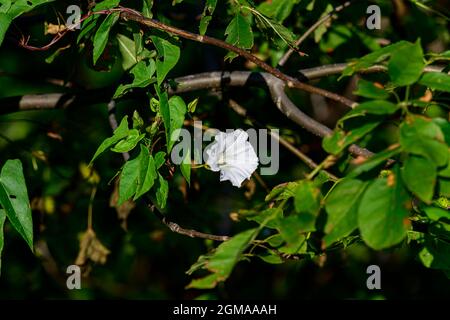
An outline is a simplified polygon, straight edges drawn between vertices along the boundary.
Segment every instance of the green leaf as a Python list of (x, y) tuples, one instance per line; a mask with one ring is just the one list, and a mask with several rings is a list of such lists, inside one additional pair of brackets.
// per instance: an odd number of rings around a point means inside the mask
[(315, 231), (315, 216), (308, 214), (295, 214), (278, 220), (278, 228), (280, 233), (283, 238), (287, 243), (292, 244), (297, 243), (299, 238), (303, 238), (303, 233)]
[(199, 99), (197, 98), (195, 99), (189, 103), (187, 107), (187, 111), (190, 113), (194, 113), (196, 109)]
[(164, 164), (165, 160), (166, 153), (162, 151), (159, 151), (155, 156), (155, 165), (156, 169), (158, 169)]
[(6, 32), (8, 29), (12, 21), (12, 19), (6, 14), (2, 12), (0, 12), (0, 46), (1, 46), (5, 36)]
[(355, 117), (364, 116), (368, 114), (379, 115), (389, 115), (395, 113), (399, 109), (398, 105), (397, 105), (385, 100), (374, 100), (365, 102), (358, 105), (344, 116), (344, 117), (339, 120), (339, 124), (346, 120)]
[(295, 209), (297, 213), (309, 214), (315, 216), (316, 216), (320, 208), (321, 194), (320, 190), (316, 187), (312, 181), (303, 180), (299, 182), (299, 183), (295, 189), (294, 203)]
[(365, 191), (358, 209), (358, 224), (362, 237), (366, 244), (372, 248), (377, 250), (389, 247), (397, 244), (404, 239), (409, 223), (406, 219), (409, 214), (407, 208), (410, 207), (410, 200), (398, 174), (398, 170), (396, 170), (386, 178), (380, 178), (372, 182)]
[(124, 138), (127, 137), (129, 129), (128, 126), (128, 118), (126, 115), (121, 121), (121, 122), (117, 129), (114, 131), (113, 136), (106, 139), (101, 144), (96, 151), (91, 161), (90, 160), (90, 164), (105, 151)]
[(432, 72), (428, 73), (423, 74), (419, 81), (419, 83), (430, 88), (434, 90), (449, 92), (450, 92), (450, 75), (446, 73)]
[(217, 0), (206, 0), (205, 6), (202, 14), (199, 27), (199, 31), (201, 35), (205, 35), (208, 26), (212, 18), (215, 9), (217, 4)]
[(269, 208), (259, 212), (248, 214), (243, 215), (247, 220), (256, 222), (257, 223), (261, 225), (263, 225), (269, 228), (275, 229), (279, 227), (279, 222), (283, 217), (283, 210), (277, 207), (272, 207), (274, 208)]
[(144, 17), (152, 19), (153, 15), (151, 11), (151, 10), (153, 6), (153, 0), (143, 0), (143, 4), (142, 15), (143, 13)]
[(273, 41), (278, 38), (279, 38), (286, 44), (291, 48), (296, 48), (295, 44), (296, 38), (295, 34), (288, 29), (280, 23), (263, 15), (252, 8), (251, 12), (255, 16), (258, 28), (267, 36)]
[(93, 60), (94, 66), (100, 57), (104, 50), (107, 44), (109, 36), (110, 31), (114, 24), (118, 21), (119, 17), (119, 12), (114, 12), (106, 17), (98, 29), (94, 37), (93, 42)]
[(145, 134), (140, 134), (138, 130), (136, 129), (132, 129), (128, 131), (128, 134), (126, 138), (120, 141), (112, 148), (111, 147), (111, 151), (119, 153), (123, 153), (128, 152), (135, 148), (138, 143), (145, 137)]
[(346, 132), (341, 129), (336, 129), (331, 135), (327, 136), (323, 139), (322, 145), (325, 150), (329, 153), (334, 154), (338, 154), (344, 150), (348, 146), (354, 143), (363, 137), (374, 129), (380, 124), (381, 120), (378, 118), (370, 118), (366, 116), (363, 121), (358, 121)]
[(153, 59), (152, 59), (147, 63), (143, 61), (138, 62), (130, 71), (134, 78), (132, 83), (123, 85), (123, 84), (119, 85), (114, 95), (114, 99), (121, 97), (131, 89), (134, 88), (144, 88), (154, 82), (154, 78), (152, 77), (156, 70), (155, 63)]
[(0, 200), (2, 215), (6, 215), (13, 226), (27, 243), (33, 252), (33, 229), (32, 214), (25, 181), (22, 164), (20, 160), (7, 160), (0, 173)]
[(450, 220), (450, 212), (441, 208), (431, 206), (423, 209), (426, 214), (431, 220), (438, 221), (443, 218), (444, 219)]
[(366, 55), (361, 58), (350, 63), (348, 65), (343, 71), (341, 77), (349, 76), (361, 70), (363, 70), (383, 61), (390, 57), (392, 53), (406, 46), (410, 46), (412, 43), (405, 41), (401, 41), (385, 47)]
[(188, 184), (189, 185), (190, 185), (191, 167), (191, 158), (190, 149), (188, 149), (184, 158), (181, 164), (180, 165), (180, 169), (182, 173)]
[(437, 269), (441, 269), (450, 270), (450, 245), (446, 242), (440, 239), (436, 239), (426, 236), (425, 240), (425, 244), (423, 248), (419, 253), (419, 257), (424, 266), (428, 268)]
[(437, 181), (437, 169), (435, 164), (427, 159), (420, 156), (410, 155), (404, 163), (404, 166), (402, 170), (402, 178), (405, 183), (406, 187), (420, 199), (426, 203), (430, 203), (433, 197), (434, 193), (435, 186)]
[[(226, 42), (243, 49), (249, 49), (253, 47), (253, 34), (250, 23), (241, 14), (237, 14), (232, 20), (225, 30)], [(233, 52), (229, 52), (225, 58), (225, 60), (228, 59), (232, 60), (238, 55)]]
[(1, 259), (4, 243), (4, 225), (6, 218), (6, 214), (4, 210), (0, 210), (0, 276), (1, 274)]
[(138, 61), (136, 53), (136, 47), (135, 42), (131, 39), (121, 34), (117, 34), (118, 47), (122, 57), (122, 69), (127, 70), (134, 66), (134, 65), (138, 63)]
[[(149, 155), (147, 161), (147, 167), (142, 166), (140, 173), (138, 177), (138, 186), (133, 200), (136, 200), (143, 195), (149, 191), (153, 186), (157, 176), (157, 172), (154, 159), (152, 155)], [(141, 150), (143, 147), (148, 154), (148, 151), (141, 144)]]
[(352, 92), (356, 95), (371, 99), (381, 99), (381, 100), (389, 98), (389, 92), (375, 85), (375, 83), (361, 79), (358, 82), (358, 86), (356, 91)]
[(161, 174), (158, 173), (158, 180), (159, 184), (158, 188), (156, 192), (156, 197), (158, 206), (163, 209), (166, 206), (168, 197), (168, 193), (169, 189), (168, 182), (163, 178)]
[(400, 153), (402, 150), (400, 147), (396, 146), (395, 147), (389, 148), (381, 152), (377, 153), (364, 161), (362, 164), (360, 164), (347, 174), (347, 178), (354, 178), (379, 166), (384, 163), (389, 159)]
[[(202, 256), (199, 259), (200, 264), (198, 266), (208, 270), (214, 274), (212, 274), (200, 279), (193, 280), (186, 288), (212, 288), (216, 286), (218, 282), (223, 282), (228, 278), (237, 262), (239, 262), (242, 258), (243, 253), (246, 249), (251, 241), (254, 239), (258, 232), (258, 229), (250, 229), (236, 235), (229, 240), (219, 245), (213, 255), (208, 257)], [(195, 269), (191, 268), (190, 273)]]
[(272, 201), (276, 201), (288, 199), (295, 196), (295, 190), (299, 184), (299, 182), (289, 182), (286, 184), (274, 187), (269, 194), (265, 197), (265, 201), (267, 202)]
[(423, 53), (422, 48), (419, 40), (415, 43), (406, 45), (393, 52), (390, 60), (388, 64), (388, 73), (393, 83), (399, 86), (403, 86), (410, 85), (416, 82), (419, 78), (422, 73), (425, 64), (423, 60)]
[(334, 242), (351, 234), (358, 226), (358, 210), (361, 199), (367, 185), (365, 182), (355, 179), (345, 179), (337, 184), (326, 199), (325, 204), (325, 208), (328, 214), (328, 217), (325, 229), (326, 236), (324, 238), (325, 245), (328, 246)]
[[(178, 139), (180, 135), (179, 129), (181, 129), (183, 125), (185, 119), (185, 115), (187, 111), (186, 105), (182, 98), (178, 96), (172, 96), (168, 102), (169, 106), (170, 120), (167, 139), (168, 153), (171, 151), (173, 146)], [(166, 127), (166, 122), (164, 122), (164, 123)]]
[(417, 155), (421, 155), (433, 161), (438, 166), (446, 165), (448, 160), (448, 147), (444, 141), (444, 136), (439, 126), (432, 121), (426, 118), (418, 116), (410, 116), (400, 126), (400, 143), (404, 149), (404, 150)]
[(180, 57), (180, 48), (176, 45), (165, 39), (157, 36), (151, 36), (151, 39), (155, 46), (157, 50), (159, 59), (156, 61), (156, 65), (157, 81), (159, 87), (169, 72), (177, 63)]
[(294, 5), (300, 2), (300, 0), (272, 0), (263, 2), (257, 7), (258, 11), (266, 16), (274, 19), (282, 23), (292, 12)]
[[(321, 23), (314, 32), (314, 39), (316, 43), (319, 43), (323, 36), (324, 35), (331, 24), (329, 23)], [(320, 18), (322, 18), (327, 15), (332, 11), (333, 11), (333, 6), (330, 4), (328, 4), (325, 9)]]
[(138, 183), (140, 175), (142, 171), (147, 169), (148, 161), (148, 150), (143, 150), (141, 146), (141, 150), (138, 156), (131, 160), (128, 160), (125, 164), (120, 175), (119, 186), (119, 196), (118, 205), (122, 204), (126, 201), (132, 198), (136, 193), (138, 189)]

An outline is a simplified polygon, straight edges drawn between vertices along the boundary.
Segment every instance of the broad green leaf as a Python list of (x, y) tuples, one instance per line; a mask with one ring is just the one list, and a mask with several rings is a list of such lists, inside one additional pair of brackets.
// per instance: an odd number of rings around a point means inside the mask
[(410, 85), (416, 82), (419, 78), (422, 73), (423, 69), (425, 65), (424, 61), (422, 48), (419, 40), (415, 43), (406, 45), (398, 49), (393, 52), (388, 65), (388, 73), (393, 83), (399, 86), (403, 86)]
[(118, 21), (119, 17), (119, 12), (114, 12), (106, 17), (98, 29), (94, 37), (93, 42), (93, 61), (94, 65), (95, 65), (103, 52), (107, 44), (109, 36), (110, 31), (114, 24)]
[(123, 84), (119, 85), (114, 95), (114, 98), (118, 98), (122, 96), (126, 93), (133, 88), (144, 88), (154, 82), (154, 78), (151, 77), (154, 75), (156, 69), (154, 60), (152, 58), (148, 63), (144, 61), (139, 61), (130, 71), (134, 78), (132, 83), (123, 85)]
[(2, 261), (1, 259), (4, 243), (4, 224), (6, 219), (6, 215), (5, 211), (0, 209), (0, 276), (1, 274), (1, 265)]
[(338, 121), (341, 123), (346, 120), (351, 118), (360, 116), (364, 116), (368, 114), (379, 115), (389, 115), (395, 113), (399, 109), (398, 105), (385, 100), (374, 100), (362, 103), (357, 106), (349, 112), (342, 118)]
[(403, 150), (398, 146), (394, 146), (381, 152), (377, 153), (360, 164), (359, 164), (352, 170), (347, 174), (347, 178), (354, 178), (379, 166), (384, 163), (389, 159), (400, 153)]
[(0, 12), (0, 46), (1, 46), (5, 36), (6, 32), (8, 29), (12, 21), (12, 19), (6, 14), (2, 12)]
[(182, 173), (188, 184), (189, 185), (190, 185), (191, 167), (191, 157), (190, 150), (189, 148), (181, 164), (180, 165), (180, 169)]
[(445, 178), (441, 178), (440, 180), (439, 178), (439, 193), (440, 195), (445, 197), (450, 198), (450, 179)]
[(437, 172), (436, 165), (432, 162), (425, 158), (418, 156), (410, 155), (404, 163), (404, 166), (402, 170), (402, 178), (405, 183), (406, 187), (420, 199), (426, 203), (430, 203), (433, 197), (434, 193), (435, 186), (437, 181)]
[(409, 223), (407, 219), (409, 213), (407, 209), (410, 205), (411, 200), (406, 191), (398, 174), (398, 170), (396, 170), (385, 178), (380, 178), (372, 182), (365, 191), (358, 208), (358, 224), (361, 235), (366, 244), (372, 248), (378, 250), (390, 247), (397, 244), (405, 238)]
[(126, 201), (130, 199), (136, 194), (138, 187), (138, 183), (140, 175), (142, 171), (147, 169), (148, 161), (148, 151), (143, 150), (141, 146), (141, 150), (138, 156), (133, 159), (127, 161), (124, 166), (120, 175), (119, 184), (119, 196), (118, 205), (122, 204)]
[(375, 85), (375, 83), (361, 79), (358, 82), (357, 90), (352, 93), (356, 94), (356, 95), (371, 99), (379, 99), (383, 100), (388, 98), (389, 96), (389, 92)]
[(112, 137), (106, 138), (98, 148), (90, 162), (90, 164), (105, 151), (109, 148), (111, 147), (124, 138), (127, 137), (129, 129), (128, 126), (128, 118), (126, 115), (121, 121), (120, 125), (118, 127), (114, 132)]
[(12, 4), (12, 0), (3, 0), (1, 4), (0, 5), (0, 13), (4, 13), (8, 12)]
[(1, 210), (7, 216), (12, 225), (27, 243), (33, 252), (33, 229), (32, 214), (25, 181), (22, 164), (20, 160), (7, 160), (0, 173), (0, 200)]
[(151, 36), (151, 39), (155, 46), (157, 50), (158, 54), (158, 59), (156, 63), (157, 83), (159, 87), (166, 77), (169, 72), (177, 63), (180, 57), (180, 49), (177, 45), (173, 44), (168, 40), (161, 38), (157, 36)]
[[(138, 177), (138, 187), (135, 195), (133, 200), (137, 199), (146, 193), (152, 188), (157, 177), (157, 172), (154, 159), (152, 155), (149, 155), (147, 161), (147, 167), (141, 167), (140, 173)], [(141, 145), (141, 150), (143, 147), (148, 154), (148, 150)]]
[(400, 41), (373, 52), (362, 57), (355, 61), (349, 63), (347, 67), (343, 71), (341, 77), (345, 76), (349, 76), (361, 70), (363, 70), (383, 61), (390, 57), (392, 53), (406, 46), (411, 45), (411, 43), (406, 41)]
[(357, 121), (356, 126), (347, 130), (349, 131), (344, 131), (341, 129), (337, 129), (330, 135), (324, 138), (322, 144), (323, 148), (329, 153), (334, 154), (338, 154), (344, 150), (348, 146), (354, 143), (363, 137), (374, 129), (379, 125), (381, 120), (377, 118), (370, 118), (366, 116), (363, 121)]
[(439, 126), (432, 121), (426, 118), (418, 116), (410, 116), (400, 125), (400, 143), (404, 150), (417, 155), (421, 155), (433, 161), (438, 166), (446, 165), (448, 160), (448, 147), (444, 141), (444, 136)]
[(311, 232), (316, 230), (315, 225), (315, 219), (316, 217), (310, 214), (294, 214), (278, 220), (278, 229), (281, 235), (286, 242), (290, 244), (297, 243), (299, 239), (299, 237), (303, 238), (303, 234), (307, 232)]
[(419, 83), (430, 88), (434, 90), (449, 92), (450, 92), (450, 75), (446, 73), (432, 72), (428, 73), (423, 74), (419, 81)]
[(186, 105), (182, 98), (178, 96), (174, 96), (169, 99), (168, 104), (169, 104), (170, 122), (168, 133), (168, 138), (167, 142), (168, 148), (168, 152), (170, 152), (173, 146), (178, 139), (180, 134), (179, 129), (181, 129), (183, 125), (185, 119), (185, 115), (187, 111)]
[(199, 31), (201, 35), (205, 35), (208, 26), (212, 18), (215, 9), (217, 4), (217, 0), (206, 0), (205, 6), (202, 14), (199, 27)]
[[(210, 257), (201, 256), (199, 259), (200, 263), (199, 266), (213, 273), (213, 274), (200, 279), (193, 280), (186, 288), (212, 288), (216, 286), (218, 282), (223, 282), (228, 278), (232, 271), (234, 266), (242, 259), (242, 255), (250, 243), (256, 236), (258, 229), (250, 229), (236, 235), (229, 240), (219, 245), (214, 253)], [(194, 271), (191, 268), (190, 272)]]
[(159, 184), (156, 193), (156, 197), (158, 206), (163, 209), (166, 206), (167, 202), (169, 189), (168, 182), (163, 178), (161, 174), (158, 173), (158, 180)]
[[(253, 44), (253, 34), (250, 23), (241, 14), (237, 14), (232, 20), (225, 30), (226, 42), (243, 49), (248, 49), (252, 48)], [(230, 59), (230, 61), (235, 58), (237, 54), (233, 52), (229, 52), (225, 58), (225, 59)]]
[(139, 142), (140, 141), (144, 138), (145, 134), (140, 134), (140, 132), (136, 129), (132, 129), (128, 131), (128, 134), (126, 138), (120, 141), (112, 148), (111, 147), (111, 151), (119, 153), (123, 153), (128, 152), (134, 149)]
[(361, 199), (367, 185), (365, 182), (355, 179), (345, 179), (337, 184), (326, 199), (325, 204), (325, 208), (328, 214), (327, 222), (325, 228), (326, 235), (324, 238), (325, 245), (328, 246), (334, 242), (351, 234), (358, 226), (358, 210)]
[(426, 214), (431, 220), (438, 221), (443, 218), (445, 219), (450, 220), (450, 212), (447, 210), (440, 208), (432, 206), (431, 206), (423, 209)]
[(256, 214), (248, 214), (244, 215), (245, 219), (252, 221), (254, 221), (261, 225), (262, 224), (263, 224), (268, 228), (276, 229), (279, 225), (279, 221), (283, 218), (283, 210), (277, 207), (273, 207), (275, 208), (269, 208), (264, 210), (260, 212), (256, 212)]
[(320, 189), (315, 186), (313, 182), (305, 180), (301, 180), (298, 184), (294, 191), (295, 195), (294, 196), (294, 204), (296, 212), (300, 214), (309, 214), (315, 217), (320, 208), (320, 202), (322, 197), (321, 194)]
[(171, 135), (171, 125), (170, 127), (171, 121), (171, 115), (168, 97), (168, 95), (166, 91), (161, 91), (158, 86), (154, 86), (157, 93), (159, 100), (159, 111), (161, 115), (164, 124), (167, 146), (168, 154), (170, 154), (170, 147), (169, 143)]
[(257, 8), (259, 12), (266, 16), (274, 19), (282, 23), (292, 12), (294, 6), (301, 1), (299, 0), (272, 0), (270, 1), (266, 1), (261, 3)]
[(121, 34), (117, 34), (117, 39), (119, 47), (119, 51), (120, 51), (122, 58), (122, 67), (125, 71), (129, 69), (138, 63), (136, 52), (136, 49), (135, 42), (131, 39)]

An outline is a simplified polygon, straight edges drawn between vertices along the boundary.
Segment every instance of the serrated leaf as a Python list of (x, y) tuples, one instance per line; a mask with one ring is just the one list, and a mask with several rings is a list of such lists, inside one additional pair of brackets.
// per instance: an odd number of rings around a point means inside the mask
[(102, 54), (107, 44), (109, 36), (110, 31), (114, 24), (118, 21), (119, 17), (119, 12), (114, 12), (107, 16), (102, 23), (95, 34), (93, 41), (93, 64), (95, 65)]
[(397, 169), (386, 178), (380, 178), (372, 182), (367, 188), (361, 200), (358, 210), (358, 225), (363, 239), (367, 245), (374, 249), (378, 250), (390, 247), (397, 244), (405, 238), (409, 224), (407, 220), (409, 213), (407, 209), (410, 205), (411, 200), (406, 191), (399, 176)]
[(121, 122), (117, 129), (114, 131), (113, 136), (106, 139), (101, 144), (96, 151), (91, 161), (90, 160), (90, 165), (97, 158), (105, 151), (127, 136), (129, 131), (128, 124), (128, 118), (126, 115), (121, 121)]
[(7, 160), (0, 173), (0, 200), (2, 215), (6, 215), (13, 226), (27, 243), (31, 250), (33, 251), (33, 229), (32, 214), (25, 181), (22, 164), (20, 160)]
[(367, 184), (361, 180), (353, 179), (345, 179), (337, 184), (326, 199), (325, 204), (325, 208), (328, 214), (327, 222), (325, 228), (326, 237), (324, 237), (324, 241), (327, 246), (340, 239), (350, 235), (358, 226), (358, 209), (361, 198), (366, 188)]
[(156, 65), (157, 81), (159, 87), (169, 72), (177, 63), (180, 57), (180, 48), (176, 45), (172, 43), (168, 40), (157, 36), (151, 36), (151, 39), (155, 46), (157, 50), (159, 59), (156, 61)]

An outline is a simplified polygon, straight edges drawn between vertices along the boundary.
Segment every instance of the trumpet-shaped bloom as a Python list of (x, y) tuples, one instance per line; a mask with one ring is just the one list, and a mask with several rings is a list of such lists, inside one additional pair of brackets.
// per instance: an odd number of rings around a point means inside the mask
[(205, 151), (206, 157), (206, 163), (212, 171), (220, 171), (220, 181), (224, 181), (229, 180), (233, 186), (240, 187), (243, 181), (251, 176), (258, 166), (258, 158), (252, 146), (248, 140), (248, 134), (244, 131), (239, 129), (228, 133), (220, 132), (215, 136), (215, 141), (207, 147)]

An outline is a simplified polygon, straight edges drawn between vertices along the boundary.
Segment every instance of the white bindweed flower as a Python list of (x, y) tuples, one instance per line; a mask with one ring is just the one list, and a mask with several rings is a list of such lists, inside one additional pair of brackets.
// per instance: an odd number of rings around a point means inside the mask
[(206, 163), (212, 171), (220, 171), (220, 181), (230, 180), (233, 186), (240, 187), (243, 181), (251, 176), (258, 166), (258, 158), (252, 146), (248, 140), (248, 134), (242, 130), (238, 129), (228, 133), (220, 132), (215, 136), (215, 141), (206, 148), (205, 152)]

